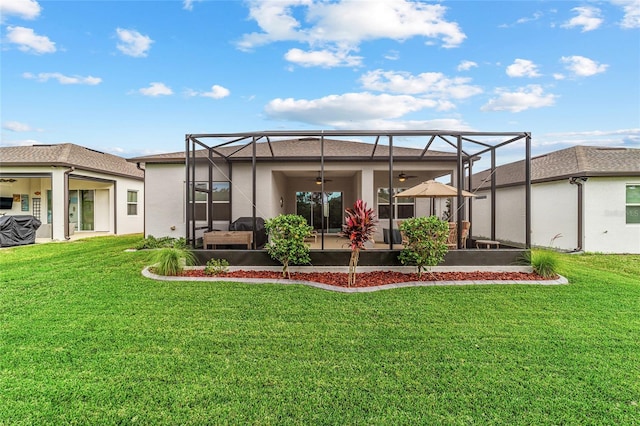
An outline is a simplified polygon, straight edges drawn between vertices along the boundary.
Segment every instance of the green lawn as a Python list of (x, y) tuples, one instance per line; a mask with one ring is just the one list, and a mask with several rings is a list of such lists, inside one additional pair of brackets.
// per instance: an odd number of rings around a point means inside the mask
[(100, 237), (73, 242), (0, 249), (0, 425), (56, 424), (369, 424), (565, 424), (640, 425), (640, 256), (562, 255), (562, 273), (571, 283), (563, 286), (513, 285), (409, 288), (362, 294), (340, 294), (302, 286), (248, 285), (235, 283), (163, 282), (145, 279), (140, 272), (153, 256), (149, 251), (125, 252), (139, 237)]

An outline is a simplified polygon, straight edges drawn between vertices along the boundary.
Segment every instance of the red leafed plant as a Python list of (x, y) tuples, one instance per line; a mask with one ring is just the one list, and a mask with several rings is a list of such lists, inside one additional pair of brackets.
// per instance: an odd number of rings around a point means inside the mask
[(346, 223), (343, 227), (342, 235), (349, 238), (349, 244), (352, 252), (349, 265), (348, 286), (355, 284), (356, 274), (356, 269), (360, 250), (365, 248), (365, 243), (370, 240), (376, 228), (377, 220), (374, 210), (372, 208), (368, 208), (366, 204), (363, 200), (359, 199), (354, 203), (353, 208), (349, 208), (345, 209), (346, 215), (345, 217)]

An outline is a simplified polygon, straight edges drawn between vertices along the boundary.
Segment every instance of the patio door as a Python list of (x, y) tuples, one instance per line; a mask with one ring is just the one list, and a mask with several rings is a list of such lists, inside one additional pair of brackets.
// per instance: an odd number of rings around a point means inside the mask
[(69, 190), (69, 223), (74, 225), (76, 230), (90, 231), (94, 230), (94, 190)]
[[(324, 228), (326, 233), (336, 233), (340, 232), (342, 228), (343, 212), (343, 206), (342, 202), (343, 196), (341, 192), (325, 192), (323, 196), (321, 192), (296, 192), (296, 213), (304, 217), (312, 228), (319, 231)], [(323, 199), (324, 201), (324, 210), (323, 207)]]

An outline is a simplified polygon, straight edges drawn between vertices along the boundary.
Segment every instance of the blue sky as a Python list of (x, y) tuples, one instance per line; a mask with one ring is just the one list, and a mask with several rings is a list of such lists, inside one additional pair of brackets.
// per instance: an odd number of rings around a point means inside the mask
[(261, 1), (61, 1), (1, 0), (1, 112), (2, 146), (63, 143), (68, 142), (127, 157), (184, 150), (184, 134), (296, 129), (443, 129), (484, 131), (532, 131), (534, 155), (578, 144), (640, 148), (640, 0), (586, 1), (337, 1), (297, 0)]

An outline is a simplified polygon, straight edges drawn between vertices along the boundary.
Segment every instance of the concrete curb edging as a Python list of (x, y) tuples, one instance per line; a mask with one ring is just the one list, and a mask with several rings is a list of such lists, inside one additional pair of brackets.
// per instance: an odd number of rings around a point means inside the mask
[(444, 281), (413, 281), (400, 283), (396, 283), (370, 287), (350, 287), (352, 288), (333, 286), (311, 281), (280, 279), (244, 278), (220, 277), (197, 277), (163, 276), (157, 275), (149, 271), (148, 267), (142, 270), (142, 275), (148, 278), (161, 281), (192, 281), (215, 282), (238, 282), (250, 284), (275, 284), (292, 285), (299, 284), (330, 291), (346, 293), (366, 293), (383, 290), (410, 287), (441, 286), (485, 285), (553, 285), (559, 285), (568, 284), (568, 280), (562, 276), (555, 280), (528, 280), (524, 281), (512, 280)]

